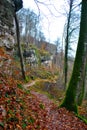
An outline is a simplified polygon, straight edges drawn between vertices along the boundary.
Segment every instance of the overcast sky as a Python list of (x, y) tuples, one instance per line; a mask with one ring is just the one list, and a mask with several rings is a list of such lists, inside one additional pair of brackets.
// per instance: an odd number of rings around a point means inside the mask
[[(65, 18), (61, 12), (63, 13), (63, 10), (64, 0), (59, 1), (61, 0), (40, 0), (38, 1), (42, 2), (46, 4), (39, 3), (35, 3), (35, 1), (33, 0), (23, 0), (24, 9), (25, 8), (30, 8), (30, 9), (35, 11), (37, 14), (39, 11), (40, 9), (40, 13), (43, 19), (43, 21), (41, 23), (43, 28), (42, 29), (44, 30), (42, 30), (44, 33), (47, 40), (47, 41), (52, 42), (53, 42), (59, 37), (61, 40), (63, 31), (65, 20)], [(48, 2), (50, 1), (50, 3)], [(39, 7), (39, 10), (38, 9)]]

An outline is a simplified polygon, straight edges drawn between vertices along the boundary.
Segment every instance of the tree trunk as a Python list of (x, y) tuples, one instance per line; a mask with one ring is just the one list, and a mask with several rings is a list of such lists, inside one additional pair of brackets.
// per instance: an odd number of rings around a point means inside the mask
[(87, 58), (87, 46), (86, 48), (86, 52), (84, 56), (83, 57), (83, 64), (81, 68), (81, 69), (80, 73), (81, 71), (80, 77), (80, 81), (78, 82), (77, 93), (76, 97), (76, 101), (79, 106), (81, 105), (84, 97), (85, 86), (86, 72)]
[(18, 48), (20, 59), (21, 68), (23, 79), (26, 79), (25, 72), (24, 64), (22, 52), (20, 42), (20, 38), (19, 25), (16, 14), (16, 12), (14, 17), (15, 17), (16, 30), (16, 34), (17, 40)]
[(67, 79), (68, 67), (68, 56), (69, 42), (69, 34), (70, 22), (72, 9), (73, 4), (73, 0), (70, 0), (70, 4), (69, 7), (70, 5), (69, 11), (67, 25), (67, 32), (65, 33), (67, 33), (65, 41), (65, 61), (64, 65), (65, 75), (65, 87), (67, 83)]
[(78, 44), (77, 49), (76, 56), (74, 64), (74, 66), (70, 82), (69, 81), (69, 85), (66, 92), (65, 98), (63, 102), (60, 106), (61, 107), (66, 107), (68, 110), (73, 111), (77, 113), (78, 112), (76, 100), (76, 95), (77, 91), (78, 83), (81, 79), (80, 78), (81, 73), (81, 69), (83, 62), (83, 58), (84, 52), (85, 42), (84, 44), (85, 40), (85, 37), (87, 25), (87, 17), (86, 19), (87, 15), (86, 17), (87, 11), (87, 0), (82, 0), (82, 4), (81, 15), (80, 30)]
[[(87, 26), (86, 24), (86, 29), (84, 43), (84, 53), (83, 58), (82, 65), (80, 69), (81, 70), (80, 73), (80, 81), (78, 83), (77, 94), (76, 101), (77, 99), (77, 104), (80, 106), (82, 103), (84, 96), (85, 86), (86, 74), (87, 60)], [(85, 13), (85, 16), (87, 22), (87, 13)]]

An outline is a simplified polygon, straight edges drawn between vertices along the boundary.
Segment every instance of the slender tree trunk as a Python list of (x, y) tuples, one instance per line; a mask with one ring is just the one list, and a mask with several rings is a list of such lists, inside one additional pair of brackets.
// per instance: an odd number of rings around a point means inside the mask
[(68, 110), (73, 111), (77, 113), (78, 112), (76, 100), (76, 95), (77, 91), (78, 83), (81, 79), (80, 80), (81, 76), (80, 78), (81, 72), (80, 73), (83, 62), (83, 58), (84, 52), (85, 43), (84, 43), (87, 25), (87, 17), (86, 19), (87, 15), (86, 17), (87, 13), (87, 0), (82, 0), (82, 4), (81, 15), (80, 30), (78, 44), (77, 49), (76, 56), (74, 64), (74, 66), (70, 82), (69, 81), (69, 85), (66, 92), (65, 98), (63, 102), (60, 106), (62, 107), (66, 107)]
[(65, 41), (65, 61), (64, 66), (65, 70), (64, 68), (65, 72), (65, 87), (67, 83), (67, 79), (68, 67), (68, 56), (69, 42), (69, 34), (70, 22), (72, 9), (73, 4), (73, 0), (70, 0), (70, 6), (69, 4), (70, 7), (68, 16), (67, 27), (67, 33)]
[(25, 73), (24, 63), (23, 58), (21, 47), (20, 42), (20, 38), (19, 25), (16, 14), (16, 12), (14, 16), (15, 18), (16, 29), (16, 33), (17, 37), (16, 35), (17, 39), (18, 48), (20, 59), (21, 68), (23, 79), (25, 79), (26, 78)]

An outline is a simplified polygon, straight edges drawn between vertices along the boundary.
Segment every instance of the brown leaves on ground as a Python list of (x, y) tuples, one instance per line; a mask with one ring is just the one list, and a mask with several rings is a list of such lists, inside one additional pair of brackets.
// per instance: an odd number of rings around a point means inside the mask
[(12, 77), (13, 76), (8, 76), (4, 74), (3, 70), (0, 67), (0, 130), (87, 130), (87, 125), (84, 123), (79, 119), (72, 113), (63, 108), (58, 109), (58, 107), (57, 106), (53, 104), (53, 102), (48, 99), (45, 95), (37, 93), (38, 92), (31, 92), (30, 94), (29, 90), (25, 90), (19, 81), (15, 81)]
[(0, 88), (0, 127), (4, 130), (43, 130), (87, 130), (87, 125), (80, 120), (72, 113), (68, 111), (64, 108), (58, 109), (58, 107), (51, 102), (45, 95), (39, 94), (36, 92), (31, 92), (31, 94), (29, 94), (29, 91), (24, 90), (23, 91), (21, 87), (19, 88), (14, 81), (15, 80), (11, 80), (12, 83), (9, 84), (8, 80), (3, 81), (1, 77), (0, 80)]

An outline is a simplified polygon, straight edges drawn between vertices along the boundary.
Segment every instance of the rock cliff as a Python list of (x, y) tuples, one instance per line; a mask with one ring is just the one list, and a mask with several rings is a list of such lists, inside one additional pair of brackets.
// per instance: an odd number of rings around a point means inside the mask
[(21, 7), (22, 9), (22, 0), (0, 0), (0, 46), (8, 45), (6, 46), (11, 45), (12, 46), (14, 42), (14, 15), (15, 11), (18, 11)]

